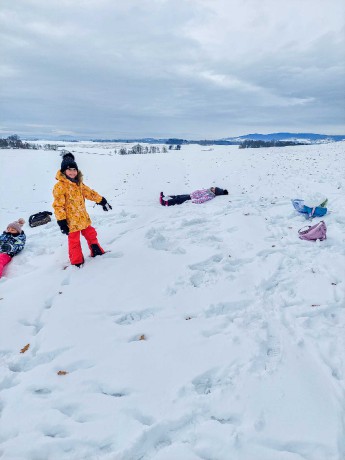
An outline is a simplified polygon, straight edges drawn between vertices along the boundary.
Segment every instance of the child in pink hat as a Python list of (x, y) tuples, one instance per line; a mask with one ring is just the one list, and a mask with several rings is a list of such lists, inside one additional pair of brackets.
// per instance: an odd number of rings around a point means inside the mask
[(0, 236), (0, 278), (1, 278), (4, 268), (12, 259), (16, 255), (24, 248), (26, 240), (26, 236), (22, 229), (23, 224), (26, 222), (22, 218), (14, 222), (8, 224), (7, 229)]

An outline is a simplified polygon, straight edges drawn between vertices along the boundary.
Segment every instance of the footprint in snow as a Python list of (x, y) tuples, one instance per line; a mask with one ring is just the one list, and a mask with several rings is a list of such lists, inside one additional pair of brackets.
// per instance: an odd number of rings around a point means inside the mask
[(265, 363), (264, 367), (266, 372), (273, 373), (277, 368), (282, 358), (281, 343), (278, 337), (269, 331), (267, 338), (266, 347), (266, 356)]
[(150, 309), (148, 309), (144, 310), (134, 311), (120, 316), (120, 318), (116, 319), (115, 322), (120, 325), (130, 325), (137, 322), (144, 320), (148, 318), (151, 318), (155, 315), (154, 310)]
[(16, 381), (16, 377), (11, 375), (12, 376), (8, 376), (4, 377), (2, 381), (0, 381), (0, 391), (12, 388), (18, 385), (20, 383)]
[(72, 420), (77, 423), (81, 423), (81, 424), (94, 421), (97, 417), (94, 415), (85, 413), (85, 407), (77, 404), (66, 404), (62, 405), (56, 405), (54, 409), (58, 411), (66, 417), (70, 418)]
[(49, 397), (50, 394), (52, 394), (52, 389), (44, 387), (40, 387), (34, 386), (35, 387), (30, 387), (29, 390), (34, 396), (39, 396), (37, 397), (45, 398)]
[(125, 412), (129, 413), (128, 414), (140, 423), (145, 426), (150, 426), (154, 424), (155, 423), (155, 419), (152, 417), (148, 415), (143, 414), (136, 409), (131, 409)]
[(241, 416), (238, 414), (233, 414), (227, 415), (221, 414), (223, 415), (214, 416), (216, 415), (211, 416), (211, 420), (213, 420), (218, 422), (221, 424), (228, 424), (232, 425), (239, 426), (242, 422)]
[(217, 304), (211, 304), (209, 308), (205, 310), (205, 317), (211, 317), (223, 315), (232, 316), (237, 316), (239, 311), (243, 312), (248, 306), (252, 304), (252, 301), (248, 300), (238, 300), (240, 301), (226, 302), (221, 302)]
[(32, 323), (24, 319), (17, 321), (24, 326), (32, 328), (32, 335), (35, 336), (38, 334), (43, 327), (44, 325), (39, 319)]
[(70, 276), (66, 276), (62, 281), (61, 284), (62, 286), (66, 286), (70, 284)]
[(194, 218), (192, 219), (183, 219), (182, 224), (181, 222), (181, 227), (188, 227), (196, 225), (198, 226), (201, 224), (205, 224), (209, 222), (207, 219), (203, 218)]
[(150, 247), (156, 250), (166, 251), (170, 250), (172, 245), (170, 243), (168, 239), (164, 236), (157, 230), (153, 228), (149, 229), (151, 230), (148, 230), (145, 236), (149, 241), (149, 247)]
[(217, 265), (222, 261), (222, 255), (215, 255), (210, 258), (198, 263), (192, 264), (187, 267), (194, 272), (190, 277), (190, 282), (194, 287), (198, 287), (202, 285), (207, 285), (215, 281), (218, 275), (218, 269)]
[[(44, 425), (41, 430), (44, 435), (44, 436), (52, 438), (64, 438), (69, 436), (69, 434), (67, 430), (62, 426), (58, 425), (48, 426)], [(39, 427), (36, 428), (40, 429)]]
[(127, 390), (119, 389), (114, 389), (107, 387), (103, 387), (100, 392), (104, 395), (107, 396), (115, 398), (121, 398), (125, 397), (129, 395), (129, 393)]
[[(44, 307), (45, 309), (49, 309), (51, 308), (53, 304), (53, 299), (55, 298), (51, 297), (47, 299), (46, 300), (44, 303)], [(61, 284), (64, 285), (64, 283)]]
[(195, 392), (201, 395), (208, 395), (208, 394), (223, 390), (225, 388), (233, 386), (233, 382), (232, 373), (230, 369), (225, 369), (221, 370), (217, 369), (212, 369), (191, 380)]
[(215, 264), (217, 264), (221, 262), (223, 258), (223, 256), (219, 254), (217, 254), (203, 261), (193, 264), (189, 265), (190, 270), (195, 270), (204, 272), (208, 271), (212, 271)]

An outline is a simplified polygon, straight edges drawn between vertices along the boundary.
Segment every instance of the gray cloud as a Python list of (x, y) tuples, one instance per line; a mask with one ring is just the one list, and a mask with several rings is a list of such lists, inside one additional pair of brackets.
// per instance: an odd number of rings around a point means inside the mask
[(184, 0), (180, 2), (169, 0), (132, 0), (125, 5), (109, 0), (13, 0), (4, 0), (0, 14), (1, 63), (0, 68), (0, 100), (1, 108), (0, 133), (39, 134), (68, 134), (95, 137), (180, 136), (191, 138), (229, 136), (255, 131), (292, 130), (337, 133), (345, 133), (344, 75), (345, 71), (345, 6), (342, 0), (327, 2), (320, 0), (263, 0), (259, 2), (252, 0)]

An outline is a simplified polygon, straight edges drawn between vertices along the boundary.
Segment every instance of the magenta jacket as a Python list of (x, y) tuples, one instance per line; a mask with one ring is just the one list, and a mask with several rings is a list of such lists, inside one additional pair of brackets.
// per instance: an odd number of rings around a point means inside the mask
[(191, 193), (191, 199), (193, 203), (200, 204), (213, 199), (216, 195), (209, 189), (203, 189), (201, 190), (197, 190)]

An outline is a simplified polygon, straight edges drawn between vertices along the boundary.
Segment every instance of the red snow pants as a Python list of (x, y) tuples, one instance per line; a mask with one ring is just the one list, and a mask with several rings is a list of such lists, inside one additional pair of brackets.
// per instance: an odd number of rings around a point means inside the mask
[(68, 245), (69, 255), (70, 261), (72, 265), (84, 263), (84, 259), (80, 242), (80, 232), (84, 236), (87, 242), (90, 249), (91, 255), (92, 255), (91, 245), (96, 244), (100, 247), (101, 250), (104, 254), (104, 251), (99, 244), (97, 237), (97, 233), (94, 227), (89, 226), (85, 229), (80, 231), (72, 232), (68, 233)]
[(11, 260), (12, 259), (8, 254), (4, 253), (0, 253), (0, 278), (1, 278), (4, 268)]

